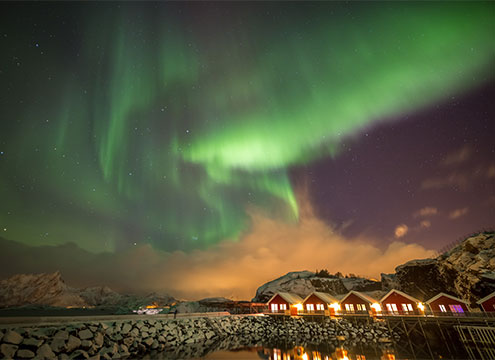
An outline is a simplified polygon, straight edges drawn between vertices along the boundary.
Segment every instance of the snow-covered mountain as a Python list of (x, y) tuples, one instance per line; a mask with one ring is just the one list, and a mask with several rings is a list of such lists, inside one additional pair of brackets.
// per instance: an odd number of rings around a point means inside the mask
[[(303, 298), (315, 291), (325, 292), (335, 296), (346, 294), (348, 291), (353, 290), (367, 292), (381, 292), (381, 282), (358, 277), (353, 277), (345, 278), (331, 275), (328, 277), (319, 277), (316, 273), (309, 271), (299, 271), (297, 272), (291, 272), (267, 283), (261, 286), (257, 290), (256, 295), (252, 300), (256, 302), (265, 302), (271, 298), (276, 292), (290, 292), (298, 295)], [(372, 295), (377, 296), (377, 294)]]
[(495, 232), (482, 232), (470, 236), (449, 251), (433, 259), (427, 259), (413, 260), (397, 267), (394, 274), (381, 274), (381, 281), (375, 281), (368, 279), (357, 277), (344, 278), (335, 276), (321, 277), (310, 271), (291, 272), (267, 283), (259, 287), (252, 301), (265, 302), (277, 292), (291, 292), (303, 297), (314, 291), (326, 292), (337, 297), (351, 290), (362, 291), (378, 299), (389, 290), (393, 288), (403, 291), (421, 300), (427, 300), (440, 292), (446, 292), (464, 299), (473, 303), (495, 290)]
[(62, 278), (60, 272), (44, 274), (23, 274), (15, 275), (7, 279), (0, 281), (0, 308), (4, 308), (31, 305), (38, 305), (60, 307), (98, 307), (102, 306), (125, 307), (137, 307), (141, 305), (148, 305), (154, 302), (160, 305), (164, 305), (172, 303), (176, 301), (174, 298), (167, 295), (160, 295), (155, 293), (145, 296), (127, 295), (123, 295), (116, 292), (107, 287), (93, 287), (82, 289), (73, 288), (68, 286)]

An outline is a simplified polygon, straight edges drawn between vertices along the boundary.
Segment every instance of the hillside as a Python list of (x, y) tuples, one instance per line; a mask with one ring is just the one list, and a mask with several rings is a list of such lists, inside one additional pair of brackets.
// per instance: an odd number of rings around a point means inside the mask
[(59, 271), (54, 273), (30, 274), (21, 274), (15, 275), (7, 279), (0, 281), (0, 308), (5, 308), (31, 305), (35, 305), (59, 307), (101, 307), (130, 308), (136, 308), (142, 305), (148, 305), (154, 302), (161, 305), (166, 305), (176, 301), (173, 297), (154, 293), (146, 296), (124, 295), (118, 293), (107, 287), (91, 287), (82, 289), (74, 288), (67, 286)]
[(412, 260), (395, 268), (395, 274), (381, 274), (381, 281), (375, 281), (368, 279), (357, 277), (344, 278), (335, 276), (325, 277), (319, 277), (313, 272), (307, 271), (291, 272), (276, 279), (268, 282), (259, 287), (252, 301), (265, 302), (276, 292), (291, 292), (303, 297), (314, 291), (326, 292), (337, 297), (351, 290), (366, 292), (373, 297), (378, 298), (392, 288), (401, 290), (421, 300), (427, 300), (442, 291), (465, 299), (473, 303), (495, 290), (495, 232), (482, 232), (470, 236), (449, 251), (433, 259), (426, 259)]

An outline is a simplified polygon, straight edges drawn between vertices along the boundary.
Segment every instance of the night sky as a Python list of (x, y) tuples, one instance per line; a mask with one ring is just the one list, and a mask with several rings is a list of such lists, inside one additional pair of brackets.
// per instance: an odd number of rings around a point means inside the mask
[[(12, 265), (0, 274), (62, 270), (75, 284), (94, 285), (97, 270), (85, 279), (77, 276), (71, 264), (54, 259), (50, 249), (79, 259), (81, 266), (98, 268), (101, 259), (112, 263), (116, 273), (126, 266), (145, 277), (152, 272), (174, 272), (174, 278), (184, 278), (186, 290), (167, 277), (168, 285), (134, 285), (138, 280), (110, 274), (100, 280), (118, 288), (171, 291), (187, 297), (211, 294), (202, 287), (192, 288), (200, 272), (217, 278), (216, 294), (247, 297), (254, 284), (237, 281), (233, 273), (257, 269), (256, 281), (267, 280), (287, 270), (313, 270), (318, 266), (341, 271), (333, 261), (339, 253), (331, 247), (346, 249), (363, 246), (362, 258), (388, 256), (383, 271), (389, 271), (401, 261), (428, 255), (466, 234), (495, 225), (495, 2), (419, 3), (366, 2), (360, 3), (257, 2), (245, 3), (74, 3), (0, 3), (0, 238), (0, 249)], [(381, 269), (340, 262), (340, 267), (374, 277)], [(296, 258), (292, 264), (286, 250), (297, 243), (297, 251), (313, 251), (319, 255)], [(181, 270), (177, 258), (190, 266)], [(393, 248), (403, 255), (394, 258)]]

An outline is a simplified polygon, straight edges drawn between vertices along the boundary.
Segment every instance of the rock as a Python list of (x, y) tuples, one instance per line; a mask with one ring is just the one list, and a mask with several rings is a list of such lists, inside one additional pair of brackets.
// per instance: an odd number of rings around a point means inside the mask
[(104, 341), (104, 339), (103, 335), (99, 332), (97, 332), (94, 337), (94, 343), (98, 348), (102, 346)]
[(36, 357), (40, 359), (52, 359), (56, 358), (56, 356), (49, 345), (45, 343), (39, 348), (38, 349), (36, 353)]
[(87, 352), (83, 350), (80, 349), (73, 352), (73, 353), (69, 355), (69, 359), (89, 359), (89, 356)]
[(34, 357), (35, 355), (35, 353), (33, 351), (25, 349), (20, 349), (22, 350), (17, 351), (16, 356), (16, 358), (26, 359), (30, 359)]
[(93, 333), (88, 329), (83, 330), (79, 331), (78, 336), (81, 340), (84, 340), (89, 339), (93, 337)]
[(144, 338), (143, 343), (146, 344), (147, 346), (151, 346), (153, 343), (153, 338), (149, 337), (145, 339)]
[(54, 338), (50, 344), (50, 347), (54, 353), (59, 353), (66, 350), (66, 344), (64, 339), (58, 338)]
[(8, 330), (3, 337), (2, 341), (6, 343), (17, 345), (21, 343), (23, 341), (23, 337), (19, 334), (16, 332), (12, 330)]
[(87, 350), (88, 349), (93, 345), (92, 341), (88, 340), (82, 340), (81, 342), (81, 346), (82, 348)]
[(0, 353), (2, 356), (2, 358), (8, 359), (12, 359), (18, 348), (18, 346), (10, 344), (5, 344), (5, 343), (0, 345)]
[(78, 338), (72, 335), (70, 335), (67, 342), (67, 352), (70, 353), (81, 346), (81, 340)]
[(125, 335), (126, 334), (130, 333), (129, 332), (132, 328), (132, 327), (129, 323), (125, 323), (122, 327), (121, 333)]
[(68, 355), (64, 353), (60, 354), (59, 355), (58, 360), (68, 360), (70, 359)]
[(36, 348), (40, 347), (43, 342), (43, 340), (35, 338), (24, 338), (22, 345), (26, 347), (32, 347), (38, 349)]
[(58, 339), (67, 340), (69, 336), (69, 333), (67, 331), (63, 330), (60, 331), (59, 331), (54, 335), (54, 339)]

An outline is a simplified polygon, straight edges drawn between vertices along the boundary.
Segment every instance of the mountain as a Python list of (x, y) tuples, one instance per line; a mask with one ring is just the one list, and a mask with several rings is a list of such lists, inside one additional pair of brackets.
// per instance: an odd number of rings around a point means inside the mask
[(303, 298), (313, 291), (325, 292), (334, 295), (343, 295), (352, 290), (367, 292), (381, 292), (381, 282), (359, 277), (352, 277), (346, 278), (330, 275), (323, 277), (313, 272), (307, 271), (300, 271), (296, 272), (290, 272), (257, 288), (256, 296), (251, 301), (258, 302), (267, 302), (276, 292), (290, 292), (298, 295)]
[(398, 266), (393, 274), (381, 274), (381, 281), (376, 281), (359, 277), (344, 278), (331, 275), (322, 277), (313, 272), (307, 271), (291, 272), (267, 283), (259, 287), (253, 300), (257, 302), (266, 302), (277, 292), (291, 292), (303, 297), (314, 291), (326, 292), (337, 297), (351, 290), (364, 292), (377, 299), (392, 288), (401, 290), (423, 301), (427, 300), (440, 292), (445, 292), (464, 299), (474, 304), (478, 300), (495, 290), (495, 234), (492, 230), (471, 235), (450, 250), (433, 259), (425, 259), (413, 260)]
[(422, 300), (426, 300), (440, 292), (446, 292), (464, 299), (472, 303), (487, 295), (495, 290), (495, 231), (486, 231), (469, 236), (455, 247), (433, 259), (413, 260), (397, 267), (394, 274), (382, 274), (382, 283), (384, 291), (394, 287)]
[(148, 305), (154, 302), (160, 305), (165, 305), (173, 303), (176, 301), (173, 297), (153, 293), (146, 296), (128, 295), (123, 295), (116, 292), (107, 287), (92, 287), (81, 289), (74, 288), (67, 286), (59, 271), (53, 273), (31, 274), (21, 274), (15, 275), (7, 279), (0, 281), (0, 308), (16, 307), (30, 305), (37, 305), (59, 307), (106, 307), (129, 308), (136, 308), (142, 305)]

